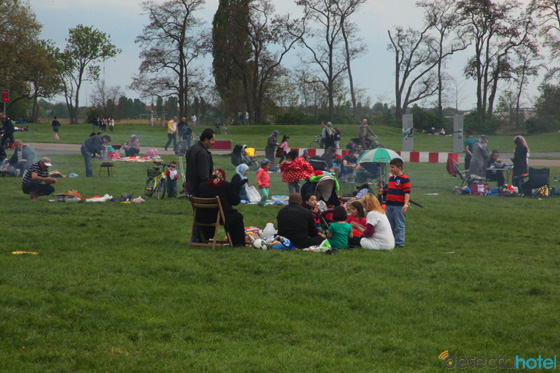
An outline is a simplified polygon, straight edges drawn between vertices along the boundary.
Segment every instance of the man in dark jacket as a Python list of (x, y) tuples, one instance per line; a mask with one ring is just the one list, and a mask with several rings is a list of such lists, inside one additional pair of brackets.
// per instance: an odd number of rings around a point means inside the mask
[(16, 175), (18, 170), (20, 170), (20, 174), (22, 177), (26, 170), (30, 168), (33, 163), (34, 157), (35, 159), (35, 154), (31, 147), (24, 145), (20, 139), (16, 139), (14, 143), (15, 147), (14, 153), (8, 162), (8, 164), (15, 168)]
[(81, 152), (83, 156), (85, 162), (86, 170), (86, 177), (93, 177), (92, 164), (92, 160), (93, 154), (104, 154), (104, 144), (111, 142), (111, 137), (107, 135), (98, 135), (89, 137), (81, 146)]
[(280, 210), (277, 216), (278, 230), (278, 235), (288, 238), (297, 248), (306, 248), (312, 246), (319, 245), (323, 242), (324, 238), (318, 234), (314, 219), (310, 210), (301, 206), (302, 202), (302, 196), (298, 193), (294, 193), (289, 196), (289, 205)]
[(212, 129), (205, 129), (200, 136), (200, 140), (189, 149), (186, 154), (186, 187), (189, 194), (194, 196), (198, 196), (199, 187), (200, 183), (209, 179), (213, 169), (213, 162), (211, 153), (207, 150), (214, 144), (215, 138), (215, 134)]
[(0, 146), (4, 147), (5, 146), (9, 146), (11, 145), (9, 144), (14, 142), (13, 131), (14, 133), (14, 127), (10, 118), (7, 117), (5, 113), (0, 113), (0, 121), (2, 125), (2, 128), (3, 134)]

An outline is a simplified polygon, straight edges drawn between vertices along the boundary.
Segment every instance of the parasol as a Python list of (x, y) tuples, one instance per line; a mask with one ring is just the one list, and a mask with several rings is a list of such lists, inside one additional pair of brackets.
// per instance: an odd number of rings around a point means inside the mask
[(369, 150), (365, 152), (359, 157), (358, 162), (359, 163), (373, 162), (374, 163), (387, 163), (396, 158), (402, 159), (399, 154), (394, 151), (390, 149), (382, 148), (377, 148), (375, 149)]

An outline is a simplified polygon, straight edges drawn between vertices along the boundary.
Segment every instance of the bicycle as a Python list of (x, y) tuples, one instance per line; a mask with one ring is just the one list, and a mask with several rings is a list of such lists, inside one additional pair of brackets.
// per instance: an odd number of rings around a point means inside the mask
[(315, 149), (323, 147), (322, 146), (323, 140), (321, 135), (315, 135), (313, 141), (310, 143), (309, 148), (315, 148)]
[(165, 171), (165, 167), (169, 167), (169, 165), (161, 162), (153, 162), (157, 165), (163, 166), (163, 170), (160, 171), (160, 167), (154, 166), (147, 170), (148, 179), (147, 179), (144, 193), (146, 198), (151, 198), (154, 193), (156, 193), (158, 199), (164, 199), (167, 187), (167, 183)]

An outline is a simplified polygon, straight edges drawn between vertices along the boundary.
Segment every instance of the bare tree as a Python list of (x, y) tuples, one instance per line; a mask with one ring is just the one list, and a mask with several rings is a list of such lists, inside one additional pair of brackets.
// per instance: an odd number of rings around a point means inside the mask
[(140, 92), (144, 95), (156, 95), (160, 97), (178, 96), (181, 117), (186, 115), (189, 99), (189, 94), (204, 88), (203, 82), (199, 77), (203, 76), (202, 71), (192, 64), (207, 51), (206, 46), (208, 37), (202, 29), (200, 20), (194, 17), (195, 12), (204, 4), (204, 0), (169, 0), (162, 3), (151, 1), (142, 2), (142, 7), (148, 15), (150, 22), (144, 29), (142, 34), (137, 37), (135, 42), (139, 44), (143, 49), (140, 54), (142, 60), (139, 70), (139, 75), (134, 77), (130, 88)]
[(105, 80), (101, 80), (96, 83), (95, 88), (91, 95), (92, 105), (97, 108), (101, 112), (103, 116), (117, 118), (121, 116), (118, 111), (118, 106), (119, 98), (123, 96), (123, 93), (120, 86), (114, 86), (108, 87)]
[(549, 48), (553, 56), (557, 58), (560, 57), (560, 0), (532, 0), (529, 7), (536, 12), (541, 35), (545, 38), (545, 46)]
[(475, 50), (475, 55), (471, 57), (465, 69), (465, 74), (476, 81), (477, 111), (480, 123), (483, 124), (492, 117), (494, 103), (498, 90), (499, 81), (511, 79), (514, 66), (512, 54), (516, 49), (524, 45), (529, 45), (532, 41), (533, 22), (529, 13), (517, 14), (517, 11), (520, 7), (518, 2), (514, 0), (501, 3), (494, 3), (487, 0), (465, 0), (457, 2), (458, 9), (469, 23), (468, 35), (474, 40)]
[(345, 56), (347, 68), (350, 92), (353, 111), (353, 123), (357, 123), (358, 119), (356, 91), (352, 74), (351, 63), (353, 59), (357, 58), (360, 54), (364, 54), (367, 50), (367, 46), (363, 43), (361, 39), (356, 36), (358, 29), (357, 25), (349, 19), (358, 9), (361, 5), (367, 2), (367, 0), (333, 0), (337, 8), (337, 12), (341, 22), (341, 30), (344, 41)]
[[(328, 94), (328, 107), (330, 120), (333, 121), (335, 112), (335, 100), (337, 83), (348, 69), (343, 42), (342, 29), (342, 21), (337, 7), (334, 0), (296, 0), (296, 4), (303, 7), (304, 17), (303, 28), (306, 36), (301, 39), (302, 44), (310, 54), (310, 59), (302, 62), (307, 65), (315, 65), (318, 70), (315, 74), (308, 70), (308, 77), (305, 81), (309, 84), (320, 83)], [(311, 30), (306, 30), (311, 26)]]
[(416, 5), (425, 9), (425, 23), (433, 26), (432, 30), (435, 35), (433, 45), (437, 58), (437, 106), (439, 115), (443, 116), (443, 104), (442, 106), (444, 85), (443, 77), (444, 73), (443, 69), (446, 58), (460, 51), (464, 50), (471, 44), (465, 37), (465, 25), (460, 15), (457, 11), (455, 0), (421, 0)]
[(395, 55), (395, 91), (396, 119), (400, 120), (410, 105), (416, 102), (432, 96), (438, 92), (437, 77), (433, 70), (437, 66), (439, 61), (436, 49), (433, 45), (435, 41), (429, 34), (432, 25), (427, 25), (420, 31), (410, 28), (406, 30), (401, 27), (395, 27), (395, 35), (388, 31), (390, 42), (387, 49), (393, 51)]

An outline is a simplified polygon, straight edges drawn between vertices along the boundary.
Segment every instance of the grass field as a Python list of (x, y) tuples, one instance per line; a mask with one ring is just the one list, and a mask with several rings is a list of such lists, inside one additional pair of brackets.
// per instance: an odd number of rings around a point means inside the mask
[[(555, 227), (560, 199), (512, 198), (458, 196), (450, 193), (458, 181), (447, 174), (443, 164), (405, 164), (405, 173), (412, 179), (413, 199), (425, 208), (411, 207), (407, 217), (406, 247), (388, 252), (373, 252), (360, 249), (329, 255), (219, 247), (215, 253), (205, 248), (188, 248), (192, 210), (185, 200), (149, 200), (140, 204), (122, 204), (117, 202), (68, 204), (48, 202), (44, 197), (32, 204), (21, 192), (19, 178), (0, 178), (0, 200), (4, 215), (0, 259), (0, 372), (94, 371), (153, 372), (167, 371), (378, 372), (443, 371), (445, 363), (437, 358), (445, 349), (465, 357), (521, 356), (526, 358), (553, 357), (560, 348), (559, 296), (560, 232)], [(59, 179), (56, 192), (76, 190), (86, 197), (108, 193), (118, 198), (123, 193), (141, 195), (148, 164), (116, 163), (114, 177), (97, 176), (98, 163), (94, 163), (94, 178)], [(268, 220), (275, 222), (279, 206), (260, 207), (240, 205), (247, 226), (264, 227)], [(83, 175), (83, 159), (78, 155), (52, 155), (53, 169)], [(166, 138), (153, 128), (133, 128), (150, 142)], [(228, 156), (214, 156), (216, 167), (223, 167), (230, 179), (234, 172)], [(278, 174), (272, 174), (271, 195), (288, 193)], [(79, 138), (80, 125), (61, 128), (61, 138)], [(398, 134), (388, 127), (378, 129), (388, 142), (398, 142)], [(537, 144), (553, 149), (542, 136), (527, 138), (533, 152)], [(39, 128), (28, 133), (32, 141), (51, 141)], [(247, 135), (264, 144), (263, 134), (232, 134), (242, 141)], [(18, 250), (35, 251), (40, 255), (11, 255)], [(267, 135), (272, 127), (247, 127)], [(352, 184), (342, 184), (343, 192), (351, 192)], [(560, 174), (560, 168), (551, 168), (551, 175)], [(432, 136), (427, 141), (448, 140)]]

